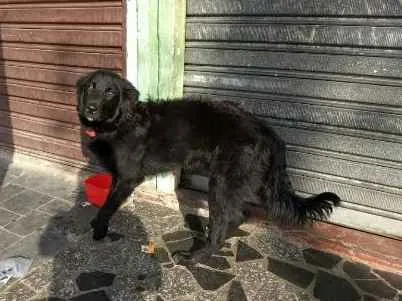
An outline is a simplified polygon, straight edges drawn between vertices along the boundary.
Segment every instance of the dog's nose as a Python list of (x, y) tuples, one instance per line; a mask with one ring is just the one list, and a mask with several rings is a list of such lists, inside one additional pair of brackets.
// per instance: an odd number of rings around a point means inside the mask
[(88, 107), (87, 105), (86, 112), (86, 113), (91, 114), (95, 113), (97, 111), (97, 107), (96, 107), (93, 105), (89, 105)]

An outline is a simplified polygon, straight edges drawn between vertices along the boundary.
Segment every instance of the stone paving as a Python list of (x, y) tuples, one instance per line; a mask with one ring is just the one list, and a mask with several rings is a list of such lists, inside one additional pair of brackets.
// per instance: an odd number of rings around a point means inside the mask
[[(0, 289), (0, 301), (39, 300), (101, 301), (172, 300), (182, 301), (189, 300), (255, 301), (298, 300), (346, 301), (351, 300), (385, 300), (402, 301), (402, 276), (373, 269), (368, 266), (348, 261), (336, 255), (321, 252), (296, 242), (287, 240), (276, 227), (268, 224), (263, 227), (253, 224), (243, 225), (226, 243), (220, 251), (196, 266), (187, 268), (173, 264), (171, 254), (178, 250), (187, 250), (203, 244), (206, 219), (190, 214), (185, 215), (149, 200), (140, 199), (135, 202), (130, 201), (112, 218), (110, 234), (103, 242), (92, 241), (88, 222), (97, 213), (94, 207), (82, 207), (79, 203), (84, 198), (79, 181), (89, 173), (82, 172), (79, 178), (69, 175), (66, 171), (53, 168), (28, 168), (0, 161), (2, 186), (0, 192), (0, 259), (12, 256), (26, 256), (34, 259), (33, 267), (27, 276)], [(141, 247), (151, 240), (156, 241), (157, 251), (155, 257), (142, 252)]]

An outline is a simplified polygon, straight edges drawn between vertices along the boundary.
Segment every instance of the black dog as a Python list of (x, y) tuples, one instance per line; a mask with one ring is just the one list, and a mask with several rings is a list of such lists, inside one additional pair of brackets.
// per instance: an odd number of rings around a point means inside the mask
[(81, 78), (77, 84), (79, 117), (82, 124), (92, 138), (89, 148), (113, 175), (113, 189), (107, 201), (91, 224), (93, 228), (93, 238), (97, 240), (104, 238), (107, 234), (109, 220), (120, 205), (143, 180), (145, 176), (154, 175), (162, 171), (180, 167), (195, 171), (203, 170), (209, 174), (209, 231), (206, 245), (190, 254), (180, 253), (175, 255), (175, 261), (182, 263), (194, 263), (218, 250), (223, 244), (228, 235), (242, 224), (247, 219), (249, 204), (261, 206), (273, 217), (295, 223), (303, 223), (310, 219), (324, 219), (332, 212), (332, 208), (341, 201), (337, 195), (327, 192), (308, 198), (297, 196), (292, 189), (285, 170), (285, 146), (272, 130), (255, 117), (229, 102), (219, 102), (189, 100), (158, 102), (138, 102), (139, 94), (135, 87), (115, 73), (103, 70), (99, 70)]

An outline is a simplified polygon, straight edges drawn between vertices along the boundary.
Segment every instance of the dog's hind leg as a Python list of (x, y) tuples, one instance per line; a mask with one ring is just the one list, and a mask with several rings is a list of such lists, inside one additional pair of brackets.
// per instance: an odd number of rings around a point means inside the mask
[(207, 243), (198, 250), (194, 250), (189, 254), (185, 252), (180, 252), (174, 255), (174, 259), (177, 263), (187, 265), (196, 263), (216, 252), (223, 246), (226, 239), (234, 231), (246, 220), (246, 216), (242, 209), (240, 200), (236, 198), (237, 193), (225, 185), (223, 178), (219, 177), (211, 177), (209, 184), (209, 223)]

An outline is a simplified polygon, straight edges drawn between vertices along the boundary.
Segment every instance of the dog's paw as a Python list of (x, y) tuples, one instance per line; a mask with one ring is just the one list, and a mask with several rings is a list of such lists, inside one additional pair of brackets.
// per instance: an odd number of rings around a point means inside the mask
[(90, 223), (93, 229), (93, 239), (97, 241), (101, 240), (106, 237), (108, 230), (108, 224), (99, 222), (95, 219), (90, 222)]
[(193, 259), (190, 252), (183, 251), (179, 251), (172, 255), (173, 260), (175, 264), (179, 265), (188, 266), (194, 265), (196, 263)]

